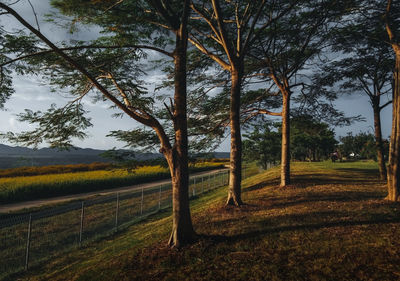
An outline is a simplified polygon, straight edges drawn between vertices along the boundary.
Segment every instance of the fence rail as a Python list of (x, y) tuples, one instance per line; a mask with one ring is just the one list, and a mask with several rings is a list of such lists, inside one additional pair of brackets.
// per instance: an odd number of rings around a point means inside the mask
[[(0, 222), (0, 279), (14, 272), (26, 270), (47, 260), (53, 255), (73, 248), (80, 247), (100, 237), (106, 236), (143, 219), (149, 215), (170, 207), (172, 203), (172, 194), (171, 183), (151, 187), (138, 189), (133, 191), (121, 192), (86, 200), (69, 203), (58, 207), (30, 213), (3, 217)], [(204, 175), (191, 176), (189, 180), (189, 189), (190, 199), (209, 191), (228, 184), (229, 178), (228, 169)], [(248, 168), (242, 171), (243, 178), (258, 173), (258, 169)]]

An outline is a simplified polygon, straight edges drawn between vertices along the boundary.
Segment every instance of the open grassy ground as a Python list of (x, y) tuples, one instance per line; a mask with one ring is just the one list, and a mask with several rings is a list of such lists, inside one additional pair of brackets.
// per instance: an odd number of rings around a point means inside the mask
[(293, 185), (282, 190), (278, 186), (279, 168), (245, 179), (243, 197), (247, 205), (240, 208), (224, 208), (225, 187), (192, 201), (192, 213), (195, 228), (200, 237), (196, 243), (181, 250), (171, 250), (166, 247), (171, 224), (170, 212), (160, 213), (111, 237), (91, 244), (83, 249), (53, 257), (51, 261), (22, 275), (10, 277), (10, 280), (400, 280), (400, 205), (382, 200), (386, 194), (386, 185), (377, 180), (378, 172), (374, 162), (325, 163), (293, 163)]

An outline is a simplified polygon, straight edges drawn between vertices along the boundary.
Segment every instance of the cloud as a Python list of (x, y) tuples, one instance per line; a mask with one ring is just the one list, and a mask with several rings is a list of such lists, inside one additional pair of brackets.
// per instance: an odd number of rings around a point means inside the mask
[(14, 117), (10, 117), (8, 120), (9, 125), (11, 129), (11, 130), (15, 130), (16, 124), (16, 119)]

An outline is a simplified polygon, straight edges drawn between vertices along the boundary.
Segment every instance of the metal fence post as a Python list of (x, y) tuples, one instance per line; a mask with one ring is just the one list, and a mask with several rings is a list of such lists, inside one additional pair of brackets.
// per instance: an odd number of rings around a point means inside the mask
[(118, 230), (118, 223), (119, 207), (119, 192), (117, 192), (116, 203), (116, 208), (115, 223), (115, 228), (117, 232)]
[(193, 181), (194, 179), (194, 185), (193, 183), (194, 187), (193, 187), (195, 190), (196, 186), (196, 177), (194, 177)]
[(29, 266), (29, 262), (30, 246), (31, 238), (32, 220), (32, 214), (30, 214), (29, 218), (28, 227), (27, 240), (26, 249), (25, 266), (25, 270), (28, 270)]
[(158, 208), (160, 211), (161, 207), (161, 199), (162, 185), (160, 185), (159, 190), (159, 204)]
[(213, 189), (215, 189), (216, 183), (216, 173), (214, 173), (213, 185), (214, 185)]
[[(228, 172), (224, 173), (226, 172), (223, 173), (227, 175), (225, 176), (224, 177), (224, 184), (226, 185), (227, 184), (228, 176), (229, 176)], [(226, 180), (225, 178), (226, 176)]]
[(202, 184), (201, 182), (202, 189), (202, 193), (204, 193), (204, 176), (202, 176)]
[(141, 194), (141, 211), (140, 213), (142, 216), (143, 212), (143, 208), (144, 194), (144, 188), (142, 185)]
[(79, 241), (79, 247), (81, 246), (83, 234), (84, 220), (84, 201), (82, 201), (81, 206), (81, 215), (80, 224)]

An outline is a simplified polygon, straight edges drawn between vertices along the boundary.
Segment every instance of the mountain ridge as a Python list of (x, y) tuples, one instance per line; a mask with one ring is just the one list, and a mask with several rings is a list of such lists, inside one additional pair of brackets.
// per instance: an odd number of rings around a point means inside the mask
[[(45, 148), (35, 149), (19, 146), (11, 146), (3, 144), (0, 144), (0, 169), (28, 166), (64, 165), (71, 164), (87, 164), (95, 162), (111, 162), (111, 160), (100, 155), (108, 150), (88, 148), (83, 148), (75, 147), (69, 150), (60, 150), (53, 148)], [(148, 160), (162, 157), (162, 155), (158, 153), (147, 153), (135, 152), (135, 158), (138, 160)], [(229, 153), (225, 152), (214, 152), (213, 155), (216, 158), (229, 158)], [(129, 151), (126, 149), (120, 149), (123, 150)]]

